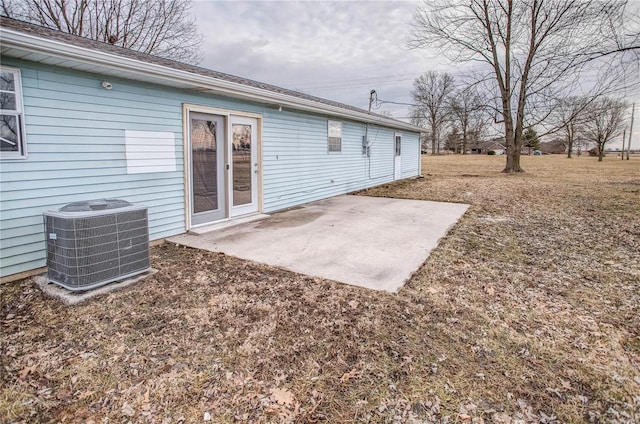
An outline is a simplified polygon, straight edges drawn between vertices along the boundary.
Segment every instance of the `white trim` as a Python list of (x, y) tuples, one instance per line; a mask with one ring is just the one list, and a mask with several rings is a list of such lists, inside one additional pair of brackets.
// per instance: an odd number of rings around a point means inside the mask
[[(342, 152), (343, 136), (343, 122), (341, 121), (329, 119), (327, 121), (327, 153), (330, 154), (341, 154)], [(340, 150), (330, 150), (330, 140), (329, 140), (331, 137), (329, 132), (331, 124), (339, 124), (340, 136)], [(332, 138), (336, 138), (338, 137), (334, 137)]]
[(183, 103), (183, 107), (189, 112), (195, 112), (200, 113), (213, 114), (227, 117), (231, 115), (235, 116), (253, 118), (258, 119), (262, 119), (263, 116), (260, 114), (233, 110), (227, 109), (223, 109), (214, 107), (204, 106), (193, 104)]
[(45, 55), (58, 57), (87, 64), (103, 66), (110, 69), (123, 70), (135, 75), (148, 76), (167, 83), (172, 87), (178, 82), (200, 91), (210, 91), (218, 94), (291, 107), (302, 110), (333, 115), (386, 126), (392, 128), (403, 129), (420, 133), (422, 129), (410, 124), (378, 116), (372, 116), (364, 112), (354, 111), (294, 96), (202, 75), (195, 74), (190, 72), (96, 50), (77, 46), (54, 40), (42, 38), (29, 34), (5, 28), (0, 28), (0, 37), (3, 43), (3, 48), (12, 48)]
[[(185, 195), (184, 199), (185, 219), (185, 225), (186, 231), (196, 228), (230, 220), (249, 215), (262, 213), (264, 200), (263, 185), (262, 132), (263, 119), (263, 115), (259, 114), (228, 109), (224, 109), (187, 103), (182, 103), (183, 115), (183, 141), (184, 173)], [(191, 189), (190, 174), (191, 170), (189, 142), (190, 113), (201, 113), (220, 116), (224, 119), (228, 134), (225, 132), (225, 149), (227, 149), (226, 141), (231, 139), (231, 121), (233, 117), (242, 118), (251, 118), (256, 120), (256, 158), (258, 165), (258, 170), (256, 178), (257, 201), (251, 204), (258, 210), (233, 216), (230, 203), (226, 205), (227, 209), (226, 213), (227, 217), (211, 222), (199, 224), (192, 224), (191, 219)], [(225, 171), (225, 179), (224, 186), (228, 192), (231, 188), (231, 182), (226, 179), (227, 175)], [(225, 156), (225, 163), (229, 162), (229, 158)]]
[[(402, 132), (394, 132), (393, 141), (393, 167), (394, 181), (402, 179), (402, 137)], [(398, 145), (398, 138), (400, 138), (399, 142), (399, 146)], [(398, 153), (398, 146), (400, 151)]]
[(0, 152), (0, 160), (22, 160), (27, 159), (27, 150), (26, 125), (23, 96), (21, 69), (0, 64), (0, 71), (14, 74), (14, 87), (16, 106), (16, 110), (7, 110), (1, 114), (15, 116), (16, 118), (19, 133), (19, 150), (16, 152)]
[[(260, 118), (242, 116), (232, 113), (227, 122), (227, 141), (225, 145), (227, 152), (227, 162), (230, 167), (226, 189), (229, 214), (227, 215), (231, 218), (259, 212), (259, 204), (258, 199), (263, 196), (259, 192), (260, 186), (258, 182), (260, 176), (259, 171), (261, 167), (261, 161), (259, 155), (259, 146), (261, 142), (258, 135), (258, 130)], [(249, 125), (253, 128), (251, 134), (252, 138), (251, 143), (250, 166), (249, 170), (251, 179), (251, 201), (245, 204), (234, 206), (234, 183), (233, 179), (235, 170), (235, 164), (233, 158), (233, 151), (232, 147), (233, 141), (233, 124)]]

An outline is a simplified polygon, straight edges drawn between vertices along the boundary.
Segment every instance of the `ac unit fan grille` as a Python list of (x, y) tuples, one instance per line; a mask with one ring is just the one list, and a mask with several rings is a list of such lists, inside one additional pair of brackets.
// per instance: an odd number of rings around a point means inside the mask
[(148, 224), (147, 209), (143, 207), (126, 207), (113, 210), (109, 213), (99, 212), (92, 216), (92, 212), (75, 213), (69, 212), (57, 214), (53, 212), (45, 213), (45, 221), (47, 237), (47, 262), (50, 280), (70, 290), (86, 290), (126, 278), (150, 270)]

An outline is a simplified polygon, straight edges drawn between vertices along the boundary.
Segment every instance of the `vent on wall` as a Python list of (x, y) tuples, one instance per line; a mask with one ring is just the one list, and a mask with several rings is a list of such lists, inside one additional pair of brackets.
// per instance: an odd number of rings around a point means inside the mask
[(148, 219), (147, 208), (118, 199), (104, 199), (93, 201), (71, 203), (57, 211), (44, 212), (47, 248), (47, 264), (50, 281), (73, 291), (87, 290), (142, 273), (150, 269)]

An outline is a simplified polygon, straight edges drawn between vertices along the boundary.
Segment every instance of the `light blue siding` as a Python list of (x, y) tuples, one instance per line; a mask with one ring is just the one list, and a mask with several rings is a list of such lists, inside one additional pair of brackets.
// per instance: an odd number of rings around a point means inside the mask
[(419, 134), (415, 133), (408, 133), (404, 132), (402, 139), (402, 153), (401, 164), (402, 178), (407, 178), (417, 176), (420, 172), (420, 149)]
[[(262, 150), (263, 212), (269, 212), (384, 183), (393, 180), (394, 146), (393, 129), (370, 125), (368, 130), (371, 143), (371, 157), (363, 157), (361, 151), (366, 124), (342, 119), (342, 153), (327, 153), (327, 116), (288, 110), (280, 111), (273, 105), (267, 105), (97, 75), (6, 58), (1, 58), (4, 65), (20, 68), (22, 75), (28, 157), (22, 160), (0, 160), (0, 167), (0, 275), (4, 276), (44, 266), (46, 257), (42, 215), (44, 211), (56, 209), (70, 202), (108, 197), (120, 198), (149, 206), (150, 239), (158, 239), (185, 232), (185, 202), (182, 104), (187, 103), (235, 111), (258, 113), (263, 116)], [(125, 152), (125, 130), (169, 132), (175, 135), (175, 171), (143, 174), (128, 174)], [(403, 132), (403, 178), (418, 175), (418, 135)], [(100, 85), (104, 79), (113, 83), (113, 90), (105, 90)]]
[(281, 112), (268, 110), (265, 114), (263, 128), (264, 133), (263, 154), (264, 211), (269, 212), (332, 196), (381, 184), (393, 180), (393, 130), (372, 125), (368, 129), (369, 138), (372, 144), (370, 157), (362, 157), (362, 140), (367, 125), (346, 120), (342, 121), (342, 152), (327, 153), (327, 117), (285, 111)]
[[(28, 158), (24, 160), (3, 160), (0, 164), (0, 182), (2, 191), (0, 199), (0, 253), (2, 260), (1, 276), (9, 275), (45, 265), (45, 243), (42, 213), (47, 210), (56, 209), (70, 202), (107, 197), (115, 197), (149, 206), (150, 238), (156, 239), (179, 233), (184, 231), (184, 199), (182, 129), (182, 102), (176, 92), (109, 78), (114, 84), (113, 90), (107, 91), (99, 86), (104, 77), (2, 58), (3, 64), (20, 68), (22, 76)], [(175, 135), (176, 172), (128, 175), (126, 166), (124, 130), (160, 131), (171, 132)]]

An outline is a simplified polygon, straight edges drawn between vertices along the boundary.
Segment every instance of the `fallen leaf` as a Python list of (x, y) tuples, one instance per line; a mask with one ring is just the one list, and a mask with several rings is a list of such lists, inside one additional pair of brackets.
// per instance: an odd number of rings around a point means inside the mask
[(459, 413), (458, 418), (464, 421), (467, 421), (471, 419), (471, 416), (467, 414), (460, 414)]
[(271, 391), (271, 398), (279, 404), (285, 405), (289, 405), (293, 403), (294, 396), (288, 389), (273, 388)]
[(95, 393), (95, 391), (86, 391), (81, 393), (77, 396), (79, 401), (89, 397)]
[(346, 373), (345, 373), (341, 376), (340, 381), (342, 383), (346, 383), (351, 379), (355, 378), (359, 376), (360, 372), (355, 369), (354, 369), (350, 371)]
[(131, 417), (135, 415), (135, 410), (127, 403), (126, 403), (122, 406), (121, 410), (122, 414), (126, 416)]
[(72, 396), (73, 395), (69, 392), (58, 392), (56, 395), (56, 399), (61, 401), (65, 401), (70, 399)]
[(358, 307), (359, 303), (355, 300), (352, 300), (348, 302), (349, 306), (353, 309), (356, 309)]
[(496, 424), (511, 424), (512, 420), (510, 416), (504, 413), (494, 413), (491, 418), (491, 421)]
[(29, 374), (34, 372), (35, 370), (35, 366), (28, 366), (18, 372), (19, 379), (24, 380)]

